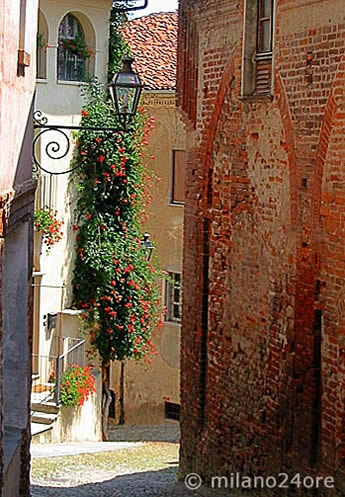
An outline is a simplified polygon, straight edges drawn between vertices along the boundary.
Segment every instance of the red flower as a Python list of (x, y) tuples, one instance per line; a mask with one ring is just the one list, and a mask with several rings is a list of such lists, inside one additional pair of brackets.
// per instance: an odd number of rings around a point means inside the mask
[(105, 156), (104, 155), (100, 155), (97, 160), (99, 161), (97, 162), (104, 162), (105, 158)]
[(85, 216), (87, 220), (90, 220), (92, 217), (93, 216), (89, 213), (88, 212)]
[(88, 115), (88, 111), (87, 110), (83, 110), (81, 113), (81, 114), (83, 117), (87, 117)]
[(112, 286), (116, 286), (116, 281), (114, 280), (112, 280), (111, 283)]
[(103, 310), (105, 310), (105, 312), (109, 313), (111, 311), (111, 307), (107, 307)]

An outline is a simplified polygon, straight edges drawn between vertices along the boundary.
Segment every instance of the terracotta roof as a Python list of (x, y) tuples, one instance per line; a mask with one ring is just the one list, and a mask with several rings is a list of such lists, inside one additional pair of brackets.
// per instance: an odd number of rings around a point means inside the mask
[(139, 74), (142, 79), (146, 89), (151, 90), (172, 90), (176, 88), (177, 35), (178, 23), (177, 13), (172, 13), (161, 12), (132, 20), (127, 22), (123, 29), (123, 35), (130, 47), (132, 54), (135, 59), (133, 67)]

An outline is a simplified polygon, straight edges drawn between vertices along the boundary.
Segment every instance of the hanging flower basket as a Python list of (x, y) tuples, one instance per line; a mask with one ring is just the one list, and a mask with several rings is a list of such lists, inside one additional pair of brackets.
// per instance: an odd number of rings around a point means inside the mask
[(63, 224), (63, 221), (58, 220), (56, 216), (58, 212), (45, 208), (40, 209), (36, 209), (34, 213), (34, 227), (37, 232), (41, 233), (42, 237), (42, 241), (46, 244), (48, 253), (54, 245), (62, 239), (63, 233), (61, 229)]

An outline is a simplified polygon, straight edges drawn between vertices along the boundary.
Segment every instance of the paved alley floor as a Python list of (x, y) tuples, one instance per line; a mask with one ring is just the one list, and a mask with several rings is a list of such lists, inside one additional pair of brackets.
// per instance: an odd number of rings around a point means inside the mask
[(182, 497), (215, 496), (215, 492), (204, 490), (191, 491), (187, 489), (183, 483), (177, 482), (179, 439), (178, 424), (172, 423), (161, 426), (115, 427), (109, 429), (110, 442), (93, 443), (32, 445), (32, 497)]

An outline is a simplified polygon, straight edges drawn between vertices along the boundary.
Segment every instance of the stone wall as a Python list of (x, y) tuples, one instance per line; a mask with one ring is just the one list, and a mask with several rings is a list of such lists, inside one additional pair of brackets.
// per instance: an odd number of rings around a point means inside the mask
[[(182, 342), (182, 420), (181, 473), (197, 470), (206, 476), (235, 472), (277, 474), (282, 470), (336, 476), (338, 490), (344, 493), (345, 329), (345, 228), (344, 152), (345, 144), (345, 59), (345, 14), (342, 1), (335, 0), (314, 2), (297, 0), (276, 2), (273, 98), (241, 98), (241, 81), (244, 2), (232, 0), (185, 1), (180, 5), (179, 77), (180, 107), (189, 127), (188, 138), (187, 197), (185, 208), (184, 300)], [(191, 101), (196, 103), (195, 120)]]

